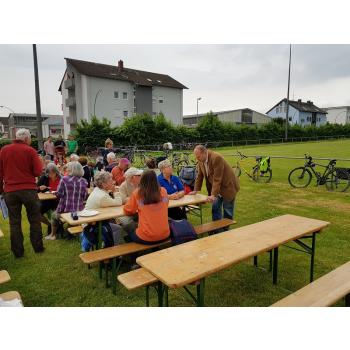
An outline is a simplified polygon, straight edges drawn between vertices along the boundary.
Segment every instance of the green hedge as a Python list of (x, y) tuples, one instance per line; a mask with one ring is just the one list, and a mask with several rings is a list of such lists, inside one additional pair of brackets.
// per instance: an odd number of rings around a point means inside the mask
[[(161, 114), (155, 117), (146, 114), (138, 115), (126, 119), (122, 125), (118, 127), (111, 127), (111, 122), (104, 118), (101, 120), (93, 117), (91, 122), (83, 121), (78, 125), (74, 133), (80, 146), (85, 145), (96, 147), (104, 146), (104, 142), (107, 138), (111, 138), (114, 142), (116, 146), (121, 145), (149, 145), (162, 144), (165, 142), (180, 143), (240, 141), (247, 140), (276, 139), (285, 137), (285, 126), (278, 120), (262, 125), (238, 125), (230, 123), (222, 122), (212, 113), (208, 113), (199, 123), (196, 128), (191, 128), (184, 126), (175, 126), (170, 122)], [(339, 136), (343, 135), (350, 137), (350, 125), (327, 124), (319, 127), (313, 126), (302, 127), (299, 125), (289, 126), (288, 131), (289, 138), (306, 137)]]

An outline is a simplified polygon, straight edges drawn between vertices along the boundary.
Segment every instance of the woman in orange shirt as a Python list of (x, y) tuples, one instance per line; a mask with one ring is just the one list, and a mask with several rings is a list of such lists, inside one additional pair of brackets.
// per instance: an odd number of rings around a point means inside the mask
[(156, 175), (154, 171), (149, 170), (144, 172), (141, 178), (139, 188), (134, 191), (128, 201), (124, 206), (124, 214), (130, 216), (138, 213), (138, 226), (135, 231), (129, 232), (129, 235), (132, 241), (145, 244), (152, 244), (161, 242), (169, 238), (170, 232), (168, 220), (168, 196), (166, 190), (159, 186)]

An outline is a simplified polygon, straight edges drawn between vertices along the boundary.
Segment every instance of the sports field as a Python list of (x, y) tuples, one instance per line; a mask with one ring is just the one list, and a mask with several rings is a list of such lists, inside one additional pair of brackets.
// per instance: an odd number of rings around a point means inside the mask
[[(25, 306), (144, 306), (144, 290), (129, 292), (118, 283), (116, 297), (112, 294), (110, 289), (105, 288), (104, 281), (99, 280), (97, 267), (90, 270), (79, 260), (80, 247), (77, 240), (60, 240), (45, 242), (46, 250), (44, 254), (34, 254), (29, 241), (27, 221), (24, 221), (25, 243), (25, 256), (21, 259), (15, 259), (10, 250), (9, 232), (8, 223), (1, 219), (0, 226), (5, 235), (0, 241), (0, 270), (7, 269), (13, 279), (8, 283), (0, 286), (0, 293), (10, 290), (20, 291)], [(243, 174), (241, 178), (241, 189), (236, 201), (235, 218), (240, 226), (245, 225), (288, 213), (329, 221), (331, 225), (319, 236), (316, 243), (315, 279), (349, 260), (350, 252), (350, 191), (346, 193), (330, 193), (323, 186), (315, 188), (315, 181), (306, 189), (292, 189), (288, 183), (288, 174), (291, 169), (304, 164), (303, 160), (272, 159), (271, 165), (273, 172), (272, 182), (268, 184), (255, 183)], [(294, 291), (308, 283), (309, 273), (309, 256), (293, 250), (281, 247), (280, 251), (279, 264), (279, 282), (277, 286), (272, 285), (272, 276), (268, 271), (254, 267), (251, 260), (218, 273), (207, 279), (205, 305), (210, 306), (268, 306), (288, 294), (288, 290)], [(248, 147), (239, 147), (240, 152), (249, 155), (257, 155), (303, 157), (305, 153), (322, 158), (350, 158), (350, 140), (342, 141), (316, 142)], [(170, 291), (169, 302), (171, 306), (193, 306), (192, 302), (182, 290)], [(236, 161), (236, 148), (227, 148), (219, 150), (233, 166)], [(268, 254), (259, 257), (259, 266), (268, 268)], [(211, 220), (210, 205), (204, 205), (205, 222)], [(338, 162), (339, 166), (350, 168), (350, 162)], [(157, 305), (155, 292), (151, 300), (151, 305)], [(199, 219), (190, 218), (195, 225)], [(342, 301), (336, 305), (343, 305)]]

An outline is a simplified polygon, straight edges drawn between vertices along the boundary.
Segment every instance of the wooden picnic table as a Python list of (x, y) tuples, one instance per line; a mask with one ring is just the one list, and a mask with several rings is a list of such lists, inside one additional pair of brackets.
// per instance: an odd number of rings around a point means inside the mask
[[(310, 279), (313, 279), (313, 270), (316, 234), (329, 225), (329, 222), (288, 214), (231, 230), (222, 233), (175, 246), (137, 258), (137, 263), (150, 272), (162, 282), (167, 294), (167, 288), (176, 288), (183, 287), (188, 291), (186, 285), (200, 280), (197, 286), (197, 300), (192, 296), (196, 301), (198, 306), (204, 306), (204, 282), (205, 278), (219, 271), (262, 253), (274, 250), (273, 283), (277, 282), (278, 247), (287, 243), (294, 241), (303, 247), (305, 251), (311, 255), (311, 266)], [(311, 247), (300, 241), (301, 238), (311, 238), (313, 243)]]
[[(124, 213), (123, 206), (116, 207), (110, 207), (93, 209), (99, 212), (99, 214), (93, 216), (87, 217), (83, 217), (79, 216), (77, 220), (73, 220), (70, 213), (65, 213), (61, 214), (61, 218), (67, 223), (71, 226), (81, 225), (90, 223), (94, 222), (98, 222), (99, 226), (99, 232), (98, 245), (97, 243), (98, 248), (101, 241), (102, 229), (102, 221), (108, 220), (120, 217), (125, 215)], [(189, 205), (200, 205), (207, 202), (207, 196), (200, 194), (194, 195), (186, 195), (182, 198), (177, 200), (169, 200), (169, 208), (186, 206)], [(202, 215), (201, 209), (199, 214)]]

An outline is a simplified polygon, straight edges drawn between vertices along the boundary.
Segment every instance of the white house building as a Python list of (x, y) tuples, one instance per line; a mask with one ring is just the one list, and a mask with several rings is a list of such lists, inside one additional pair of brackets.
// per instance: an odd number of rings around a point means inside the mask
[(62, 96), (62, 106), (65, 122), (65, 130), (66, 134), (75, 128), (77, 123), (83, 119), (88, 121), (95, 114), (99, 119), (104, 117), (110, 120), (112, 126), (117, 126), (122, 124), (125, 118), (138, 114), (147, 113), (151, 115), (156, 115), (162, 112), (166, 118), (172, 121), (175, 125), (182, 124), (183, 106), (183, 90), (188, 88), (168, 75), (126, 68), (121, 60), (115, 66), (66, 58), (66, 69), (59, 88)]
[[(273, 119), (267, 115), (253, 110), (248, 108), (242, 108), (244, 109), (228, 110), (229, 111), (212, 112), (213, 115), (217, 116), (220, 121), (224, 122), (228, 122), (236, 124), (244, 124), (257, 125), (264, 124), (269, 122)], [(199, 122), (207, 113), (201, 114), (187, 115), (183, 117), (183, 124), (189, 126), (196, 126)]]
[[(318, 107), (314, 105), (312, 101), (303, 102), (299, 99), (296, 101), (290, 100), (289, 105), (288, 120), (291, 125), (297, 124), (302, 126), (313, 125), (318, 126), (323, 125), (327, 123), (327, 113), (325, 110)], [(279, 117), (285, 119), (286, 115), (286, 105), (287, 99), (285, 98), (280, 101), (265, 114), (273, 118), (277, 118)]]
[(350, 123), (350, 106), (340, 106), (338, 107), (330, 107), (322, 108), (328, 113), (327, 116), (327, 121), (332, 124), (340, 124), (344, 125)]

